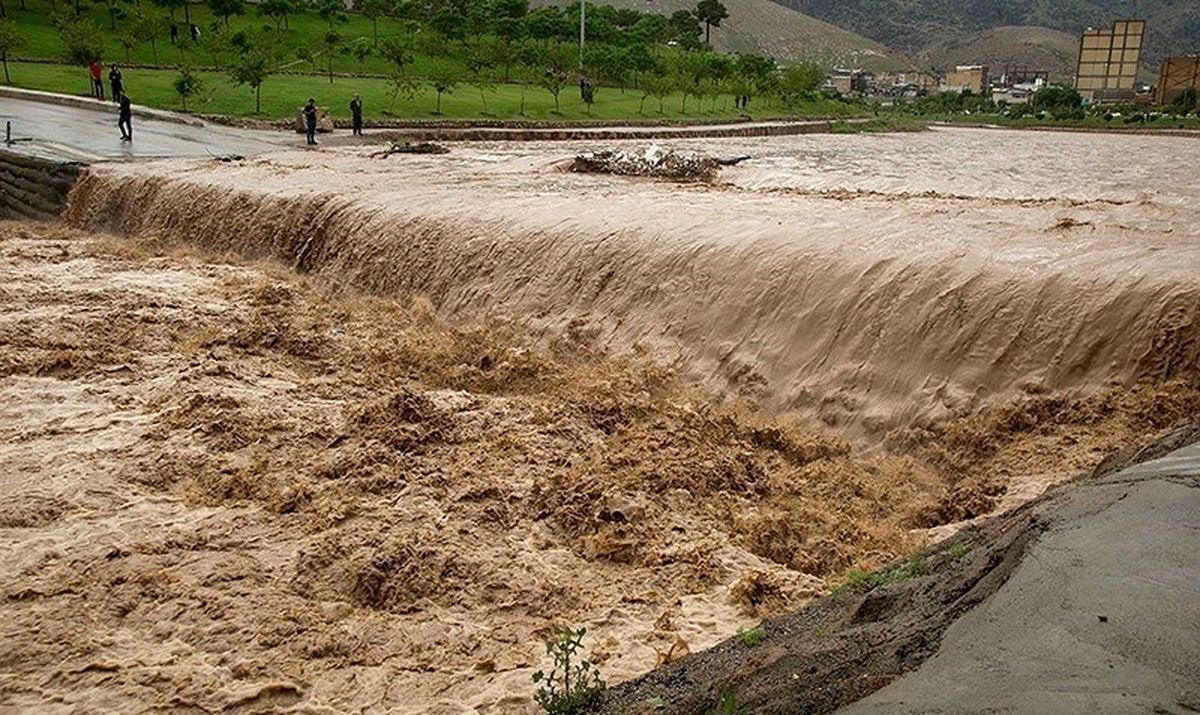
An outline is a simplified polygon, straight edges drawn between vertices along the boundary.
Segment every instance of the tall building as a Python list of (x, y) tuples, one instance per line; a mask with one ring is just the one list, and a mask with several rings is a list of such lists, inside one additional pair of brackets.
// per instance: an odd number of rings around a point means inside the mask
[(1145, 32), (1146, 22), (1139, 20), (1121, 20), (1114, 23), (1113, 27), (1099, 29), (1089, 28), (1084, 31), (1081, 38), (1076, 83), (1076, 88), (1086, 100), (1095, 102), (1116, 101), (1133, 101), (1136, 91), (1136, 81)]
[(1176, 56), (1165, 58), (1162, 62), (1156, 92), (1156, 103), (1160, 105), (1169, 104), (1190, 87), (1200, 92), (1200, 49), (1193, 56)]
[(990, 87), (988, 67), (983, 65), (959, 65), (952, 71), (947, 73), (942, 85), (943, 91), (961, 93), (968, 90), (975, 94), (985, 94)]

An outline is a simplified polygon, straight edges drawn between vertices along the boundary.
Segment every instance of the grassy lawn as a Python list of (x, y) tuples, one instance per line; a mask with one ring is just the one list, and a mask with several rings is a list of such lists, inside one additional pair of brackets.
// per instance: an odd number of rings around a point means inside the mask
[[(262, 85), (262, 117), (275, 119), (288, 118), (312, 95), (337, 118), (349, 118), (348, 102), (356, 90), (364, 96), (364, 114), (369, 118), (436, 119), (436, 93), (427, 85), (412, 99), (401, 97), (395, 104), (394, 114), (386, 114), (392, 97), (384, 80), (369, 78), (338, 78), (331, 84), (327, 77), (312, 75), (274, 75)], [(442, 118), (479, 119), (582, 120), (590, 117), (576, 87), (565, 88), (560, 96), (560, 112), (556, 114), (553, 96), (542, 88), (501, 83), (485, 93), (487, 110), (477, 88), (462, 84), (442, 98)], [(699, 100), (690, 96), (683, 112), (683, 95), (677, 94), (665, 98), (660, 115), (658, 99), (648, 98), (641, 114), (641, 91), (599, 88), (590, 118), (616, 120), (645, 119), (719, 119), (736, 117), (732, 97)], [(200, 95), (189, 100), (189, 108), (193, 113), (250, 116), (254, 111), (254, 95), (248, 87), (238, 87), (225, 73), (199, 73), (203, 83)], [(88, 96), (89, 82), (86, 68), (55, 64), (15, 62), (10, 65), (14, 86)], [(134, 103), (176, 111), (183, 107), (172, 86), (175, 71), (128, 68), (124, 72), (125, 88)], [(770, 109), (760, 100), (751, 105), (757, 115), (852, 116), (863, 113), (859, 107), (835, 100), (820, 98), (783, 111)], [(525, 95), (525, 114), (520, 114), (522, 91)]]
[[(271, 75), (261, 87), (261, 117), (269, 119), (289, 118), (312, 95), (337, 118), (349, 118), (348, 101), (355, 92), (363, 94), (366, 118), (431, 119), (628, 120), (729, 119), (737, 116), (731, 95), (699, 100), (676, 93), (660, 101), (632, 88), (598, 87), (591, 111), (581, 102), (577, 87), (567, 86), (560, 95), (558, 109), (550, 92), (538, 86), (503, 82), (504, 68), (490, 69), (492, 85), (482, 91), (464, 80), (442, 98), (441, 115), (436, 114), (437, 98), (433, 88), (424, 84), (413, 97), (400, 97), (393, 106), (390, 88), (381, 77), (335, 77), (332, 83), (320, 73), (327, 69), (325, 57), (317, 46), (328, 25), (313, 14), (290, 15), (286, 29), (278, 30), (270, 19), (257, 17), (254, 5), (248, 3), (246, 15), (231, 17), (229, 27), (219, 27), (224, 38), (242, 30), (255, 43), (276, 44), (281, 68), (290, 73)], [(120, 42), (124, 20), (117, 19), (114, 31), (106, 2), (87, 6), (84, 12), (103, 33), (105, 62), (221, 68), (197, 73), (204, 83), (199, 95), (188, 99), (188, 110), (204, 115), (254, 116), (255, 100), (251, 88), (234, 85), (227, 70), (236, 58), (226, 43), (209, 42), (217, 36), (212, 27), (221, 23), (205, 4), (190, 5), (191, 20), (201, 28), (202, 42), (191, 44), (182, 10), (174, 12), (180, 28), (180, 43), (173, 46), (166, 28), (155, 43), (141, 42), (126, 49)], [(24, 40), (17, 57), (62, 62), (64, 46), (52, 21), (51, 0), (26, 0), (26, 9), (5, 3)], [(87, 69), (63, 64), (15, 61), (9, 63), (14, 86), (80, 95), (89, 94)], [(136, 104), (181, 111), (182, 103), (172, 86), (176, 70), (124, 68), (125, 89)], [(765, 98), (752, 99), (751, 109), (754, 116), (800, 116), (845, 117), (864, 114), (859, 106), (820, 96), (788, 108), (770, 106)], [(374, 54), (361, 62), (350, 54), (334, 54), (333, 72), (385, 76), (392, 68), (386, 59)], [(371, 20), (350, 12), (347, 21), (335, 26), (345, 45), (374, 42)], [(462, 57), (448, 56), (438, 60), (416, 51), (415, 60), (406, 70), (411, 77), (422, 78), (435, 62), (463, 63)], [(421, 39), (395, 20), (383, 18), (378, 23), (379, 40), (404, 33), (419, 46)], [(68, 9), (70, 0), (54, 0), (60, 11)], [(118, 3), (118, 7), (132, 12), (133, 3)], [(677, 50), (658, 48), (666, 56)], [(314, 60), (299, 59), (317, 54)]]

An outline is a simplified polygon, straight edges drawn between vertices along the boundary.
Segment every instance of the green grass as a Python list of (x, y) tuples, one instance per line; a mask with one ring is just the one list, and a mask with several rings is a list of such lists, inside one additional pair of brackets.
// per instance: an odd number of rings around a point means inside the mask
[[(286, 74), (271, 75), (262, 86), (262, 118), (287, 119), (312, 95), (337, 118), (349, 118), (348, 102), (355, 91), (363, 94), (367, 119), (521, 119), (553, 121), (594, 119), (599, 121), (728, 119), (739, 116), (729, 96), (700, 101), (677, 94), (664, 99), (648, 98), (643, 105), (640, 90), (599, 87), (590, 114), (573, 85), (564, 88), (557, 111), (551, 93), (537, 86), (498, 82), (481, 97), (479, 89), (464, 82), (443, 97), (441, 115), (435, 115), (436, 93), (426, 85), (412, 98), (400, 98), (390, 115), (391, 94), (383, 78), (392, 68), (386, 60), (375, 55), (362, 62), (347, 54), (334, 56), (333, 72), (380, 76), (336, 77), (330, 84), (323, 56), (310, 63), (296, 58), (302, 48), (314, 48), (327, 30), (326, 24), (313, 14), (293, 14), (286, 29), (278, 32), (269, 19), (256, 17), (253, 5), (247, 5), (247, 14), (230, 18), (230, 27), (220, 30), (225, 37), (242, 30), (254, 44), (275, 43)], [(103, 32), (105, 62), (222, 68), (198, 73), (204, 84), (199, 96), (189, 99), (188, 110), (201, 114), (241, 117), (254, 115), (254, 95), (248, 87), (238, 87), (228, 78), (227, 68), (235, 59), (234, 50), (226, 48), (213, 57), (201, 45), (191, 45), (181, 11), (175, 12), (182, 38), (179, 47), (172, 46), (166, 29), (154, 47), (147, 41), (126, 50), (119, 41), (122, 19), (112, 31), (107, 4), (98, 3), (85, 8), (85, 14)], [(23, 11), (12, 1), (9, 12), (25, 41), (17, 57), (62, 62), (63, 46), (51, 18), (51, 0), (27, 0)], [(9, 62), (15, 86), (85, 96), (89, 90), (85, 68), (41, 62)], [(125, 67), (125, 86), (135, 104), (180, 111), (183, 105), (171, 86), (175, 70)], [(864, 110), (852, 104), (820, 97), (786, 109), (771, 106), (762, 98), (753, 99), (754, 116), (804, 116), (841, 117), (860, 116)], [(372, 23), (360, 14), (347, 13), (347, 22), (337, 24), (337, 31), (347, 45), (357, 40), (372, 42)], [(211, 24), (220, 22), (204, 4), (190, 5), (191, 18), (206, 38), (212, 35)], [(436, 59), (418, 51), (407, 71), (411, 77), (423, 78)], [(407, 32), (397, 20), (379, 20), (379, 41)], [(60, 10), (70, 8), (69, 0), (55, 0)], [(493, 69), (494, 79), (503, 79), (504, 68)], [(462, 64), (462, 58), (452, 56), (439, 60)], [(133, 3), (120, 3), (121, 7), (132, 12)], [(677, 50), (658, 48), (667, 56)]]
[[(462, 84), (452, 93), (443, 95), (442, 118), (467, 119), (593, 120), (726, 119), (738, 116), (731, 97), (719, 97), (714, 107), (710, 98), (701, 102), (689, 96), (685, 113), (681, 94), (666, 97), (661, 115), (657, 98), (648, 98), (640, 114), (641, 91), (599, 88), (589, 117), (587, 106), (580, 101), (578, 90), (570, 86), (560, 94), (561, 111), (556, 114), (553, 96), (543, 88), (525, 87), (525, 115), (520, 115), (522, 85), (500, 83), (487, 93), (487, 112), (477, 88)], [(349, 119), (349, 102), (355, 91), (363, 94), (366, 118), (436, 119), (436, 93), (426, 85), (413, 99), (399, 98), (393, 115), (387, 115), (391, 95), (384, 80), (369, 78), (336, 78), (332, 85), (326, 77), (315, 75), (272, 75), (262, 85), (262, 117), (273, 119), (290, 118), (309, 96), (316, 97), (321, 106), (329, 106), (333, 117)], [(249, 116), (254, 114), (254, 96), (249, 88), (235, 85), (226, 73), (199, 72), (203, 85), (199, 96), (189, 99), (189, 110), (199, 114)], [(86, 68), (55, 64), (17, 62), (9, 64), (14, 86), (84, 96), (89, 92), (89, 80)], [(125, 88), (133, 102), (156, 108), (181, 110), (182, 104), (172, 85), (176, 71), (129, 68), (124, 71)], [(806, 116), (852, 116), (862, 110), (836, 100), (819, 98), (786, 110), (759, 109), (764, 113)]]
[(751, 629), (738, 629), (737, 634), (742, 643), (749, 647), (755, 647), (761, 644), (766, 639), (766, 631), (761, 625)]
[(929, 572), (928, 567), (923, 557), (918, 555), (899, 565), (883, 571), (868, 572), (856, 569), (850, 571), (843, 582), (832, 590), (831, 595), (838, 596), (848, 593), (864, 593), (878, 587), (886, 584), (923, 576)]

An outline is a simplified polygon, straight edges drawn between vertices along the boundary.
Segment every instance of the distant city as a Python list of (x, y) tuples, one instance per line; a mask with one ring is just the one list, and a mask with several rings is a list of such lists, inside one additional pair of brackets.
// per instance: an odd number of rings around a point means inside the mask
[[(1147, 27), (1145, 20), (1118, 20), (1110, 27), (1085, 29), (1081, 34), (1073, 86), (1087, 104), (1168, 105), (1190, 90), (1200, 93), (1200, 48), (1191, 54), (1164, 57), (1160, 64), (1157, 82), (1153, 85), (1139, 81), (1138, 75)], [(834, 68), (827, 73), (824, 90), (844, 96), (865, 96), (889, 105), (943, 93), (989, 95), (997, 103), (1011, 106), (1029, 103), (1040, 89), (1050, 84), (1050, 71), (1046, 68), (1010, 64), (999, 68), (984, 64), (964, 64), (940, 70), (889, 72), (872, 72), (857, 68)]]

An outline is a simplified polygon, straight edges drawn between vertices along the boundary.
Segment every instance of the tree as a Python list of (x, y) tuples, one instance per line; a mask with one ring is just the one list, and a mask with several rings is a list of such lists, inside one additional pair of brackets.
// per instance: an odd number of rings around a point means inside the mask
[(335, 24), (348, 22), (348, 18), (344, 11), (344, 6), (342, 0), (315, 0), (315, 9), (318, 16), (327, 23), (328, 29), (331, 33), (334, 29)]
[(229, 25), (229, 18), (232, 16), (240, 16), (244, 14), (245, 8), (243, 0), (208, 0), (208, 4), (214, 15), (221, 18), (223, 23), (227, 28)]
[(260, 16), (272, 19), (275, 23), (275, 28), (277, 32), (283, 27), (286, 27), (288, 17), (293, 11), (293, 7), (290, 0), (263, 0), (258, 5), (257, 11)]
[(1189, 113), (1197, 110), (1200, 106), (1200, 100), (1196, 88), (1188, 88), (1177, 96), (1171, 103), (1169, 107), (1173, 113), (1186, 116)]
[(137, 10), (128, 29), (134, 42), (147, 42), (151, 44), (154, 61), (158, 62), (157, 42), (165, 25), (165, 19), (161, 12), (152, 8), (142, 7)]
[(524, 22), (527, 32), (534, 38), (543, 42), (543, 46), (548, 46), (551, 40), (569, 38), (573, 29), (559, 7), (551, 5), (538, 8), (532, 11), (525, 17)]
[(668, 73), (664, 72), (652, 72), (647, 75), (643, 82), (643, 91), (647, 94), (657, 99), (659, 107), (659, 114), (664, 114), (664, 109), (663, 105), (666, 97), (670, 95), (674, 88), (675, 82), (674, 78)]
[(379, 48), (378, 25), (378, 21), (381, 17), (385, 17), (394, 7), (394, 3), (389, 0), (358, 0), (354, 6), (361, 14), (372, 22), (372, 31), (373, 35), (372, 42), (374, 48)]
[(668, 20), (671, 39), (675, 41), (685, 48), (696, 48), (699, 44), (699, 38), (703, 31), (699, 22), (692, 12), (685, 10), (680, 10), (673, 13)]
[(331, 29), (323, 35), (322, 39), (323, 51), (325, 55), (329, 81), (331, 85), (334, 81), (333, 60), (342, 41), (342, 37)]
[(785, 106), (794, 107), (803, 99), (812, 95), (821, 85), (824, 80), (824, 74), (820, 67), (811, 63), (800, 63), (786, 67), (779, 75), (777, 93)]
[(446, 93), (452, 93), (456, 87), (459, 80), (459, 68), (451, 62), (442, 60), (435, 63), (429, 72), (429, 79), (436, 93), (437, 102), (435, 114), (441, 115), (442, 96)]
[(399, 96), (403, 95), (407, 99), (413, 98), (421, 87), (419, 83), (402, 72), (398, 71), (394, 71), (388, 75), (386, 82), (391, 91), (391, 100), (389, 105), (388, 114), (394, 113), (394, 106)]
[(486, 93), (496, 91), (495, 83), (490, 79), (488, 72), (496, 66), (495, 50), (486, 41), (482, 40), (471, 45), (468, 50), (467, 67), (471, 77), (470, 84), (478, 90), (481, 100), (483, 113), (487, 113)]
[(10, 55), (24, 46), (25, 42), (23, 34), (18, 31), (14, 22), (8, 18), (2, 18), (0, 22), (0, 61), (3, 65), (5, 84), (11, 84), (11, 79), (7, 62)]
[(572, 50), (563, 46), (556, 46), (546, 50), (542, 57), (543, 65), (543, 70), (538, 79), (538, 84), (553, 95), (555, 103), (555, 114), (561, 113), (560, 94), (570, 81), (571, 71), (575, 62), (575, 55)]
[(261, 85), (270, 74), (272, 69), (270, 60), (264, 52), (258, 49), (252, 49), (241, 54), (231, 73), (233, 81), (239, 85), (249, 85), (255, 94), (255, 114), (261, 114)]
[(188, 66), (184, 65), (179, 68), (179, 73), (174, 80), (172, 85), (176, 92), (181, 98), (183, 109), (186, 112), (188, 108), (187, 104), (188, 98), (198, 93), (202, 83), (199, 77), (192, 72)]
[(65, 19), (59, 26), (59, 32), (64, 48), (65, 59), (71, 64), (85, 66), (89, 65), (93, 60), (98, 60), (102, 57), (103, 49), (103, 42), (100, 31), (93, 23), (86, 19), (72, 19)]
[(711, 46), (710, 35), (711, 27), (720, 27), (722, 20), (728, 18), (728, 12), (725, 6), (718, 0), (700, 0), (695, 13), (695, 17), (704, 24), (705, 44)]
[(114, 31), (117, 29), (117, 19), (123, 14), (120, 6), (127, 0), (106, 0), (110, 22), (110, 29)]

